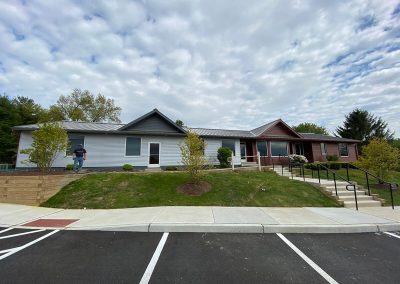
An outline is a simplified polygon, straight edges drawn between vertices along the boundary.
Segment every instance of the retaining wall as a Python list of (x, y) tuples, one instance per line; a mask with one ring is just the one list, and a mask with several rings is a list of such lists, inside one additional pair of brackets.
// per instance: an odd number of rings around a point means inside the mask
[(81, 177), (81, 175), (75, 175), (70, 174), (66, 175), (55, 175), (33, 176), (0, 176), (0, 203), (12, 203), (37, 206), (54, 195), (65, 185)]

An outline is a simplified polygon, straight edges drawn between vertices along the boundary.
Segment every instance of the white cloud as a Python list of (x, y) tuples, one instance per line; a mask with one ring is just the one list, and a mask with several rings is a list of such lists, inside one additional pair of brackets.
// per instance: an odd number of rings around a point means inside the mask
[(36, 0), (26, 2), (0, 3), (0, 82), (0, 93), (29, 96), (46, 106), (54, 103), (60, 94), (67, 94), (74, 88), (82, 88), (114, 98), (117, 104), (123, 107), (122, 119), (127, 122), (156, 107), (174, 119), (178, 118), (192, 126), (238, 128), (250, 129), (280, 117), (291, 124), (309, 121), (323, 124), (332, 131), (343, 121), (344, 115), (358, 106), (384, 118), (400, 136), (399, 112), (400, 60), (400, 15), (394, 16), (395, 1), (251, 1), (117, 1), (96, 1), (83, 4), (79, 1), (54, 1)]

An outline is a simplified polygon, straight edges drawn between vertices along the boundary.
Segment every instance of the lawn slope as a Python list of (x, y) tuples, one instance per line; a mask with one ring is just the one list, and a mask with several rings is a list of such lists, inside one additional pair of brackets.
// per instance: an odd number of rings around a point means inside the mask
[(339, 206), (335, 200), (326, 196), (318, 189), (308, 184), (279, 176), (272, 172), (210, 172), (205, 174), (203, 179), (212, 185), (211, 191), (199, 196), (188, 196), (177, 192), (176, 188), (188, 181), (187, 174), (183, 173), (155, 173), (147, 174), (111, 173), (103, 173), (87, 175), (67, 185), (57, 194), (41, 205), (46, 207), (69, 208), (119, 208), (186, 205), (209, 206), (257, 206), (292, 207), (315, 206), (326, 207)]

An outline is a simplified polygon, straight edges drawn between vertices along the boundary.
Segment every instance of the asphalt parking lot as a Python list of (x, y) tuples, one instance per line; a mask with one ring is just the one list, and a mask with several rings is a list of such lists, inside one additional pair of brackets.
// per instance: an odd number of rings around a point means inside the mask
[(147, 233), (94, 231), (71, 231), (15, 229), (0, 228), (0, 275), (2, 283), (167, 283), (351, 283), (398, 283), (400, 278), (400, 236), (399, 232), (354, 234), (257, 234)]

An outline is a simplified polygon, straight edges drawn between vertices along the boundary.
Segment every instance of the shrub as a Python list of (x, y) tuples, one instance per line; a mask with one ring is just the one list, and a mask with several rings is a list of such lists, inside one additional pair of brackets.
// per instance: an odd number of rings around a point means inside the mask
[(326, 157), (327, 161), (335, 162), (339, 160), (339, 157), (336, 155), (327, 155)]
[(300, 163), (308, 163), (308, 161), (306, 157), (302, 155), (292, 154), (290, 156), (289, 154), (289, 159), (291, 162)]
[(72, 164), (68, 164), (65, 166), (65, 170), (69, 170), (67, 171), (73, 170), (74, 165)]
[(179, 169), (175, 166), (168, 166), (164, 169), (167, 171), (176, 171)]
[(219, 161), (220, 165), (222, 168), (226, 168), (230, 166), (231, 159), (232, 153), (231, 149), (230, 149), (226, 147), (220, 147), (218, 150), (218, 155), (217, 157)]
[(126, 171), (131, 171), (135, 168), (131, 165), (129, 164), (124, 164), (122, 167), (123, 170)]
[(334, 162), (330, 162), (329, 164), (328, 162), (328, 167), (332, 170), (340, 170), (340, 169), (342, 165), (342, 163)]
[(303, 166), (307, 169), (317, 170), (318, 169), (318, 165), (315, 163), (308, 163)]

